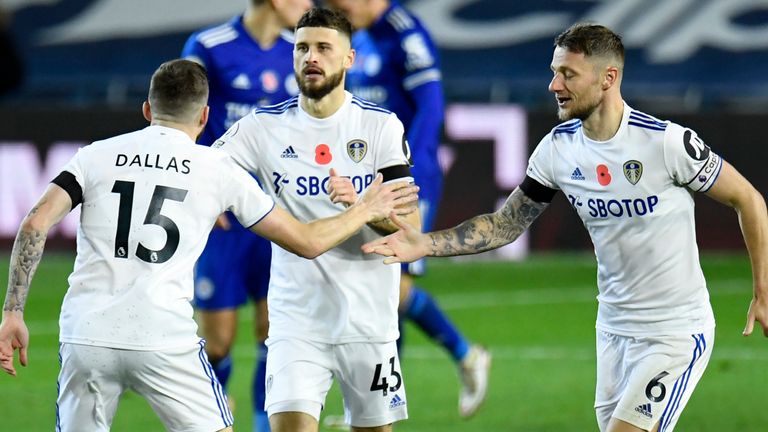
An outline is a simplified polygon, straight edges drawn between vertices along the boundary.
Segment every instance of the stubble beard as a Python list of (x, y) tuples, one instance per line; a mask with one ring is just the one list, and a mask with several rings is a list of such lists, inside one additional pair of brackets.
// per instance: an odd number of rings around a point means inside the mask
[(601, 103), (599, 100), (582, 106), (578, 106), (578, 105), (568, 109), (565, 109), (558, 107), (558, 118), (562, 121), (568, 121), (574, 119), (578, 119), (583, 121), (590, 117)]
[(317, 100), (321, 99), (327, 95), (340, 85), (344, 76), (344, 70), (341, 70), (331, 75), (326, 77), (325, 82), (318, 86), (312, 86), (303, 76), (298, 73), (295, 73), (295, 78), (301, 94), (307, 98)]

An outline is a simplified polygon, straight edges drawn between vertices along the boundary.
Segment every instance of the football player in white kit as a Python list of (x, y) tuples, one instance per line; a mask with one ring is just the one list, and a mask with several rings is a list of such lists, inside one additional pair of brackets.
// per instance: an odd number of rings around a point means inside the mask
[(597, 372), (595, 408), (600, 431), (672, 431), (711, 355), (715, 323), (699, 259), (695, 236), (693, 192), (699, 192), (736, 209), (752, 264), (754, 296), (749, 308), (745, 335), (750, 335), (757, 320), (768, 337), (768, 218), (764, 199), (747, 180), (703, 143), (694, 131), (671, 122), (660, 120), (627, 106), (620, 93), (625, 51), (619, 35), (600, 25), (576, 24), (557, 37), (551, 67), (554, 74), (548, 89), (556, 95), (561, 123), (542, 139), (530, 159), (525, 180), (495, 213), (477, 216), (451, 229), (424, 234), (402, 223), (400, 232), (363, 246), (365, 251), (390, 256), (384, 262), (412, 261), (422, 256), (448, 256), (477, 253), (502, 246), (515, 240), (547, 206), (558, 189), (565, 194), (590, 233), (598, 263)]
[(152, 77), (148, 100), (142, 108), (150, 127), (95, 143), (80, 150), (52, 183), (21, 224), (12, 252), (9, 283), (0, 326), (0, 367), (15, 376), (14, 351), (19, 348), (21, 365), (26, 365), (29, 334), (22, 317), (31, 279), (41, 258), (48, 230), (80, 203), (82, 210), (77, 239), (77, 255), (60, 315), (60, 371), (56, 419), (56, 431), (108, 431), (122, 393), (130, 389), (144, 397), (169, 431), (202, 431), (231, 430), (232, 418), (223, 392), (204, 353), (205, 342), (198, 337), (191, 304), (193, 266), (218, 215), (229, 209), (243, 225), (294, 253), (311, 258), (341, 243), (366, 224), (384, 219), (396, 206), (404, 215), (415, 210), (417, 188), (405, 182), (383, 186), (379, 176), (358, 204), (329, 218), (308, 223), (299, 222), (267, 196), (247, 172), (237, 166), (226, 153), (193, 143), (208, 119), (208, 84), (204, 68), (188, 60), (175, 60), (162, 64)]
[[(407, 418), (405, 387), (395, 342), (398, 336), (398, 299), (399, 269), (360, 252), (364, 243), (379, 237), (378, 232), (391, 233), (398, 228), (387, 220), (362, 229), (357, 235), (316, 259), (304, 259), (274, 248), (268, 297), (269, 321), (266, 391), (266, 407), (273, 432), (317, 431), (319, 416), (334, 378), (338, 381), (344, 398), (345, 414), (353, 430), (388, 431), (393, 422)], [(344, 91), (345, 74), (355, 58), (351, 46), (351, 25), (341, 13), (323, 8), (313, 8), (302, 16), (296, 28), (294, 52), (294, 69), (301, 94), (278, 105), (257, 109), (239, 121), (214, 145), (229, 153), (239, 165), (263, 179), (265, 191), (300, 220), (331, 216), (343, 211), (345, 205), (329, 200), (331, 172), (347, 177), (360, 194), (377, 174), (383, 175), (385, 182), (411, 180), (408, 149), (402, 124), (393, 113)], [(407, 216), (410, 223), (419, 224), (419, 214), (415, 212)]]

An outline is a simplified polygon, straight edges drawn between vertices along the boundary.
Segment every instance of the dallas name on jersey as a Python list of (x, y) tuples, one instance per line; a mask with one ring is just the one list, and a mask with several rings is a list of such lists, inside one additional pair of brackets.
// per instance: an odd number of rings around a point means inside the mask
[[(343, 212), (343, 206), (330, 201), (327, 188), (330, 167), (335, 168), (340, 175), (350, 177), (358, 193), (362, 193), (380, 170), (390, 167), (409, 165), (409, 151), (403, 136), (403, 126), (394, 114), (345, 92), (345, 101), (336, 113), (324, 119), (312, 117), (300, 108), (298, 96), (277, 105), (261, 108), (239, 121), (214, 145), (229, 153), (237, 163), (261, 178), (267, 193), (300, 220), (305, 222)], [(274, 247), (268, 302), (270, 309), (270, 337), (291, 336), (328, 343), (391, 341), (397, 339), (398, 267), (384, 265), (379, 258), (361, 254), (360, 245), (379, 236), (366, 226), (359, 233), (337, 247), (313, 260), (301, 258), (280, 248)], [(413, 180), (409, 177), (394, 178), (398, 180)]]
[(542, 140), (530, 159), (527, 175), (547, 187), (562, 190), (584, 223), (594, 244), (598, 263), (599, 310), (597, 327), (613, 333), (633, 336), (651, 334), (690, 334), (714, 327), (714, 322), (705, 282), (699, 263), (694, 220), (694, 203), (691, 191), (706, 192), (715, 182), (723, 164), (722, 159), (703, 143), (693, 131), (671, 122), (659, 120), (625, 105), (622, 121), (615, 137), (603, 142), (593, 141), (584, 135), (580, 119), (558, 125)]
[(199, 339), (190, 301), (193, 295), (193, 267), (201, 252), (215, 220), (225, 210), (233, 211), (240, 223), (250, 227), (272, 210), (274, 203), (245, 171), (241, 169), (223, 152), (195, 144), (183, 131), (153, 124), (141, 130), (99, 141), (81, 149), (63, 169), (74, 177), (82, 192), (82, 208), (77, 237), (77, 256), (63, 303), (60, 321), (60, 338), (61, 342), (138, 350), (166, 349), (197, 344)]

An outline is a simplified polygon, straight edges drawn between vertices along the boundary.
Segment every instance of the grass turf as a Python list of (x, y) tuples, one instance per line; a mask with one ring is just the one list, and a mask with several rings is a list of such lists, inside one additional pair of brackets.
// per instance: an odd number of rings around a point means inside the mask
[[(397, 425), (396, 430), (412, 432), (533, 431), (596, 431), (592, 406), (594, 391), (594, 322), (596, 310), (595, 263), (591, 255), (540, 255), (515, 263), (439, 259), (431, 261), (429, 275), (419, 281), (432, 294), (471, 340), (486, 345), (495, 354), (487, 403), (473, 419), (463, 420), (457, 414), (458, 382), (456, 368), (446, 353), (428, 340), (415, 328), (408, 325), (402, 363), (407, 390), (410, 419)], [(704, 255), (703, 262), (718, 325), (712, 361), (676, 429), (683, 431), (763, 431), (768, 423), (768, 412), (762, 408), (768, 381), (768, 344), (758, 329), (750, 339), (741, 336), (751, 291), (751, 275), (746, 255)], [(0, 402), (4, 430), (47, 431), (55, 424), (58, 312), (72, 265), (72, 255), (47, 253), (34, 279), (25, 314), (31, 333), (29, 368), (19, 368), (19, 377), (0, 376)], [(229, 390), (237, 404), (235, 430), (251, 430), (250, 383), (255, 351), (251, 334), (252, 310), (245, 308), (240, 315), (240, 330), (234, 351), (235, 367)], [(162, 430), (161, 425), (142, 398), (130, 392), (123, 397), (113, 425), (113, 431)], [(335, 386), (328, 398), (324, 415), (342, 414), (341, 398)], [(1, 266), (0, 277), (7, 281), (7, 266)]]

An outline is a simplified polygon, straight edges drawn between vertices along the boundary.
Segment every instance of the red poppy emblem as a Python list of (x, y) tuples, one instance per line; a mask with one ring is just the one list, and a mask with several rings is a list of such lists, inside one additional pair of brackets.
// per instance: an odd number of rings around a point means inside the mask
[(599, 164), (596, 168), (597, 177), (599, 184), (603, 186), (607, 186), (611, 181), (611, 175), (608, 168), (605, 164)]
[(315, 160), (318, 164), (323, 165), (330, 163), (332, 159), (332, 155), (329, 148), (328, 144), (318, 144), (315, 149)]

